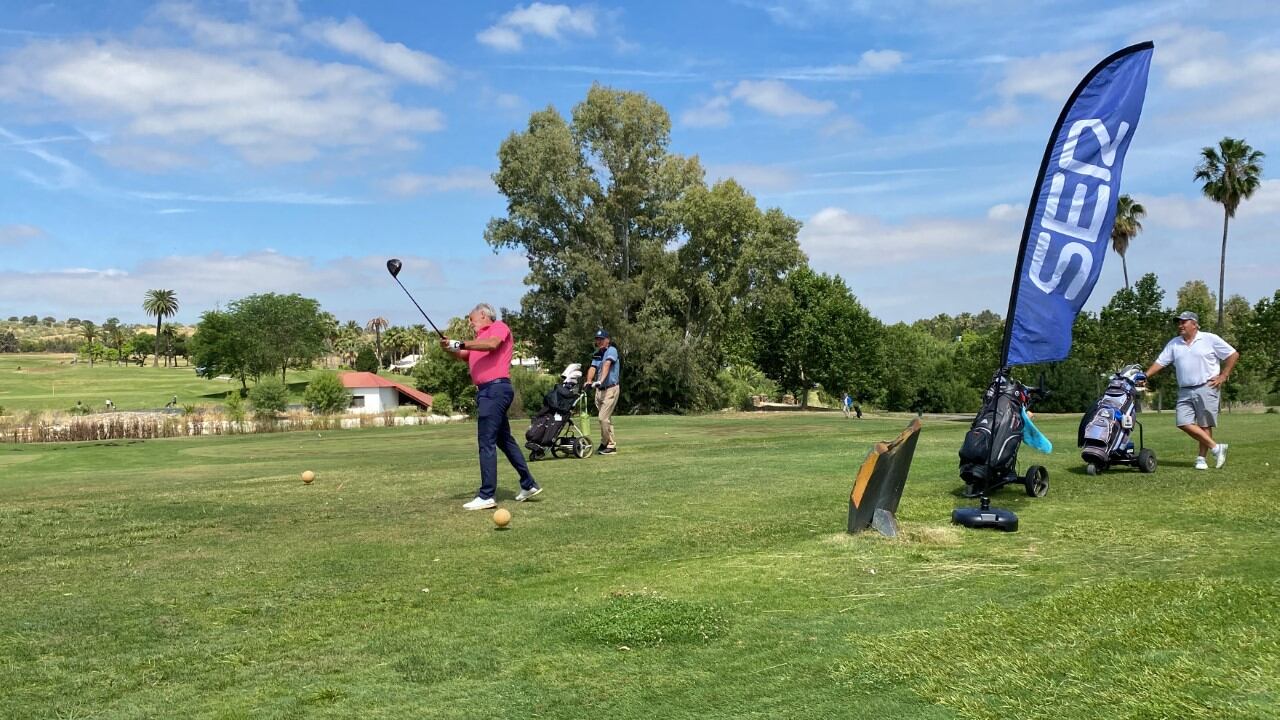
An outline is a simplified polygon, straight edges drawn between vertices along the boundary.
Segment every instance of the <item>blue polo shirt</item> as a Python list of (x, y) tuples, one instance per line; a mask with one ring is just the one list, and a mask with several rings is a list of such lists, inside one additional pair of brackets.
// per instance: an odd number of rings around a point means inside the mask
[[(614, 346), (610, 345), (604, 352), (593, 357), (591, 365), (596, 369), (595, 379), (599, 381), (601, 388), (606, 388), (618, 385), (620, 381), (619, 362), (619, 355), (617, 350)], [(607, 360), (611, 361), (607, 377), (601, 378), (600, 373), (603, 363)]]

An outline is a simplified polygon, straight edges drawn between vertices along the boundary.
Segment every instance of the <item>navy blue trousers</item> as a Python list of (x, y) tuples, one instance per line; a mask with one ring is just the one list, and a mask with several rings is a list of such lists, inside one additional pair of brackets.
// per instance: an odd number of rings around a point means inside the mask
[(477, 396), (478, 425), (477, 430), (481, 483), (477, 496), (485, 499), (494, 498), (497, 487), (497, 448), (501, 449), (519, 476), (521, 488), (527, 490), (535, 487), (536, 483), (529, 469), (520, 446), (512, 435), (507, 414), (514, 398), (514, 390), (509, 381), (500, 380), (487, 383), (478, 387)]

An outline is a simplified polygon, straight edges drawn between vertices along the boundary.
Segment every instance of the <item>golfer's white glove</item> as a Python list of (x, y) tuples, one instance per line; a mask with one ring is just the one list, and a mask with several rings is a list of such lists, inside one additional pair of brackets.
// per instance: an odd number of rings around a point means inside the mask
[(448, 343), (448, 348), (453, 351), (458, 351), (463, 349), (463, 341), (459, 340), (450, 340)]

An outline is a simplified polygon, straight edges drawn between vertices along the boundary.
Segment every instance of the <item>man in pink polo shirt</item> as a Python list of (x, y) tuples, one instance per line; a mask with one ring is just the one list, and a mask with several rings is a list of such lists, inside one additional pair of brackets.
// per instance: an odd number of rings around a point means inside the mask
[(481, 303), (468, 314), (468, 320), (475, 332), (475, 339), (466, 341), (441, 338), (441, 346), (469, 365), (471, 378), (477, 389), (477, 432), (481, 478), (481, 484), (475, 498), (462, 506), (469, 511), (496, 507), (497, 471), (496, 449), (500, 447), (519, 476), (521, 489), (514, 499), (520, 503), (542, 492), (530, 472), (520, 447), (510, 430), (508, 412), (515, 394), (509, 378), (513, 347), (513, 337), (507, 325), (497, 319), (493, 306)]

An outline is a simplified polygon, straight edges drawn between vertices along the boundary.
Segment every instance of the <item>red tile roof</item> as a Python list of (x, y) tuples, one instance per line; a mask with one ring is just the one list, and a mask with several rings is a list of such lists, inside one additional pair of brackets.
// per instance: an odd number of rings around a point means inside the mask
[(397, 389), (401, 395), (425, 409), (429, 409), (433, 403), (433, 397), (430, 395), (370, 372), (348, 372), (340, 375), (343, 386), (350, 389), (380, 387), (389, 387)]

